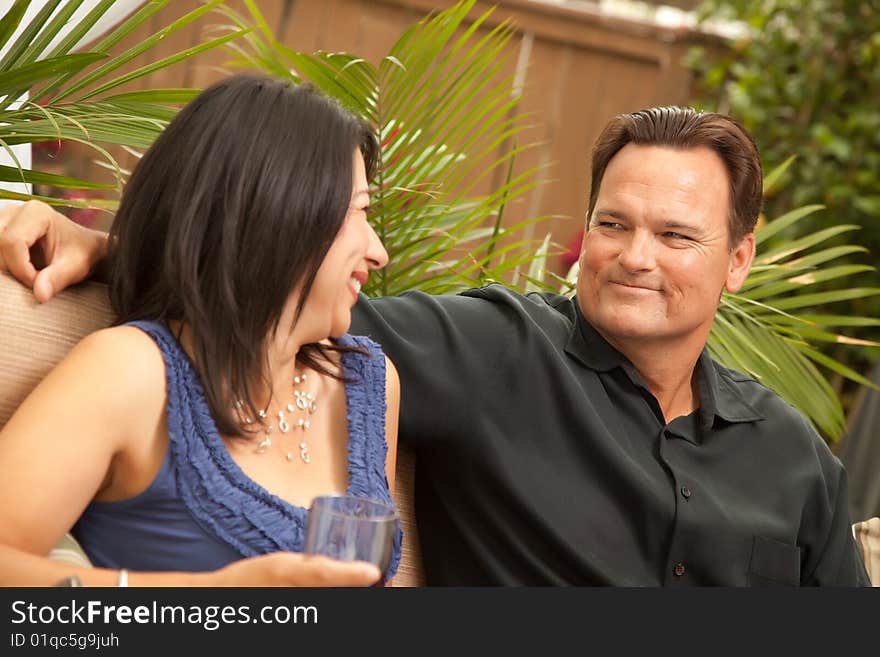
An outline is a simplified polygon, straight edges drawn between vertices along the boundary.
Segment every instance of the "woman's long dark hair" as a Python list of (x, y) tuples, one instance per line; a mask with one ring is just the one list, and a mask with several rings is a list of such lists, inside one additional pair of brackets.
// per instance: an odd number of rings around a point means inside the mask
[[(126, 187), (110, 235), (111, 260), (110, 297), (119, 323), (142, 319), (185, 322), (191, 329), (194, 363), (219, 430), (228, 435), (242, 435), (231, 402), (241, 399), (252, 418), (257, 414), (250, 387), (267, 376), (263, 354), (267, 336), (276, 329), (288, 296), (298, 284), (302, 290), (295, 315), (298, 319), (322, 261), (344, 221), (351, 197), (354, 151), (362, 150), (369, 180), (379, 155), (376, 136), (363, 122), (312, 87), (251, 75), (237, 75), (211, 86), (180, 111), (138, 163)], [(325, 371), (326, 351), (318, 345), (306, 345), (297, 357), (301, 362)]]

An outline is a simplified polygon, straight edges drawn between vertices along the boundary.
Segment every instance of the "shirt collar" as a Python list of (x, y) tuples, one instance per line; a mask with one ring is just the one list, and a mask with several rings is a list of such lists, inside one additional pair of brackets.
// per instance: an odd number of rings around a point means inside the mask
[(597, 371), (609, 371), (617, 367), (621, 367), (629, 361), (599, 334), (585, 318), (582, 313), (575, 296), (568, 302), (572, 305), (573, 325), (565, 349), (566, 353), (590, 368)]
[[(718, 371), (723, 368), (712, 359), (708, 349), (704, 347), (697, 362), (698, 376), (698, 390), (700, 397), (700, 406), (696, 413), (699, 418), (699, 423), (705, 431), (714, 427), (716, 417), (730, 423), (759, 421), (766, 418), (748, 404), (741, 393), (728, 378)], [(626, 357), (618, 351), (600, 335), (584, 317), (575, 298), (570, 299), (573, 309), (572, 315), (576, 317), (565, 348), (567, 354), (593, 370), (603, 372), (619, 367), (625, 371), (632, 378), (635, 369)]]

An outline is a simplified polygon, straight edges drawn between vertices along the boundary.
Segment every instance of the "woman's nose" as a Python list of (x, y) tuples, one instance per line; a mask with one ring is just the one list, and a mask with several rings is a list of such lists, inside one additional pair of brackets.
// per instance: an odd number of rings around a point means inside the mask
[(369, 234), (369, 243), (366, 257), (369, 262), (372, 269), (378, 269), (386, 266), (389, 259), (387, 251), (372, 226), (368, 226)]

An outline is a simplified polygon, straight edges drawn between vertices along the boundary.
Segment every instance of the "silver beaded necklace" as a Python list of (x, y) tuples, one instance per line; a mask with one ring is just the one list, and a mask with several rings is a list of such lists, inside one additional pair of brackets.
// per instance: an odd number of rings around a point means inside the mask
[[(304, 433), (299, 443), (299, 455), (302, 462), (306, 464), (312, 462), (307, 441), (305, 435), (311, 428), (311, 418), (317, 411), (316, 396), (314, 392), (306, 392), (298, 389), (298, 386), (306, 384), (307, 374), (293, 376), (293, 383), (294, 401), (286, 405), (286, 411), (292, 415), (299, 415), (293, 425), (283, 409), (277, 412), (278, 421), (277, 426), (279, 432), (285, 434), (299, 430)], [(267, 411), (261, 408), (258, 412), (259, 422), (262, 426), (263, 436), (257, 447), (257, 454), (264, 454), (272, 445), (271, 435), (275, 429), (274, 425), (267, 422), (268, 416)], [(286, 457), (287, 461), (293, 461), (295, 457), (293, 451), (286, 451)], [(243, 418), (245, 425), (253, 425), (253, 420), (245, 414)], [(242, 414), (243, 403), (239, 400), (235, 405)]]

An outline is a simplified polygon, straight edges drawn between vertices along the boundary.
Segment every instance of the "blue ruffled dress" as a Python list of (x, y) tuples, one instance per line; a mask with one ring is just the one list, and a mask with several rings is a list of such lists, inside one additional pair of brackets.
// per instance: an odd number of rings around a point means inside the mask
[[(145, 491), (131, 498), (114, 502), (91, 502), (72, 531), (95, 566), (146, 571), (170, 570), (201, 571), (218, 569), (238, 559), (281, 550), (302, 551), (308, 509), (291, 504), (274, 495), (248, 477), (231, 458), (213, 420), (196, 373), (183, 349), (164, 324), (142, 321), (130, 323), (149, 334), (161, 349), (166, 366), (169, 447), (157, 475)], [(347, 401), (349, 494), (392, 502), (385, 472), (387, 445), (385, 439), (385, 359), (378, 345), (365, 337), (345, 335), (336, 341), (339, 345), (365, 348), (369, 355), (346, 351), (342, 356)], [(388, 579), (397, 571), (401, 552), (402, 530), (398, 527)]]

